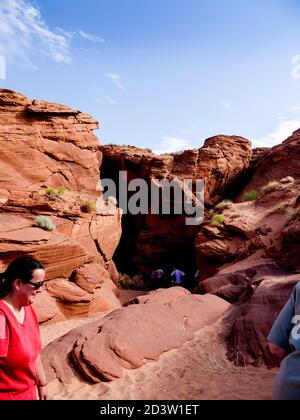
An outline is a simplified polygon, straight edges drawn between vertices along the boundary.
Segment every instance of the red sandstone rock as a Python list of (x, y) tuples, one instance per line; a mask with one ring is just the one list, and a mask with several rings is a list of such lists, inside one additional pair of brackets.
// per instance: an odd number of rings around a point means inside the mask
[(35, 298), (34, 305), (33, 305), (38, 317), (39, 322), (41, 323), (45, 323), (48, 321), (55, 319), (56, 321), (57, 322), (65, 320), (65, 317), (61, 314), (57, 305), (54, 299), (45, 291), (42, 292), (42, 293)]
[[(146, 180), (149, 186), (155, 180), (179, 180), (180, 185), (184, 179), (191, 179), (194, 183), (198, 178), (206, 181), (205, 196), (205, 204), (217, 203), (223, 196), (224, 191), (239, 181), (248, 168), (251, 156), (251, 146), (249, 141), (241, 137), (220, 135), (206, 140), (203, 148), (190, 150), (170, 155), (166, 154), (159, 156), (142, 149), (123, 146), (102, 146), (103, 162), (101, 173), (103, 178), (118, 178), (118, 171), (127, 171), (128, 181), (138, 178)], [(147, 275), (155, 266), (171, 267), (175, 260), (181, 266), (189, 265), (192, 272), (193, 267), (186, 263), (194, 252), (194, 238), (199, 229), (198, 226), (186, 226), (186, 216), (163, 216), (147, 214), (149, 215), (137, 217), (129, 215), (125, 216), (125, 224), (126, 228), (119, 248), (117, 257), (121, 265), (134, 274), (141, 271)], [(170, 205), (171, 209), (175, 202), (171, 200)], [(126, 254), (126, 259), (122, 256)]]
[(300, 182), (294, 182), (280, 185), (280, 189), (260, 195), (255, 203), (236, 203), (220, 211), (224, 216), (224, 222), (217, 228), (212, 229), (212, 216), (207, 217), (195, 239), (196, 256), (201, 275), (200, 280), (204, 280), (218, 272), (224, 263), (232, 263), (236, 261), (241, 261), (261, 250), (284, 267), (288, 267), (287, 261), (291, 261), (289, 267), (296, 266), (296, 252), (292, 254), (297, 247), (297, 239), (292, 240), (289, 247), (288, 231), (295, 229), (288, 221), (297, 210), (296, 203), (300, 190)]
[(230, 358), (240, 365), (255, 364), (257, 367), (263, 363), (273, 367), (276, 363), (270, 354), (267, 348), (267, 343), (266, 339), (277, 316), (289, 298), (295, 285), (299, 280), (299, 275), (291, 275), (287, 273), (284, 275), (280, 275), (275, 271), (269, 273), (269, 278), (261, 279), (261, 283), (257, 288), (250, 301), (239, 309), (240, 316), (236, 320), (229, 338), (229, 352)]
[(163, 304), (161, 305), (167, 304), (171, 301), (191, 295), (189, 291), (181, 287), (173, 287), (166, 289), (158, 289), (150, 292), (144, 295), (141, 295), (131, 300), (122, 306), (127, 306), (133, 304), (148, 304), (152, 303)]
[(42, 352), (43, 360), (49, 382), (56, 378), (65, 383), (71, 381), (74, 374), (70, 364), (70, 356), (74, 365), (84, 378), (92, 382), (99, 382), (103, 380), (113, 380), (122, 376), (125, 368), (132, 369), (139, 367), (151, 360), (157, 360), (161, 354), (167, 351), (181, 347), (186, 341), (192, 339), (195, 331), (214, 322), (229, 309), (230, 305), (226, 302), (214, 296), (194, 296), (180, 288), (167, 291), (165, 290), (154, 292), (147, 303), (144, 299), (144, 304), (131, 305), (107, 315), (104, 319), (78, 328), (47, 346)]
[(80, 112), (61, 105), (52, 104), (42, 101), (31, 101), (21, 94), (1, 89), (0, 94), (0, 114), (1, 118), (0, 133), (0, 156), (1, 172), (0, 187), (9, 190), (38, 190), (44, 184), (54, 187), (61, 184), (74, 191), (86, 190), (94, 193), (98, 181), (99, 165), (101, 154), (97, 138), (92, 134), (92, 130), (99, 127), (96, 121)]
[[(121, 212), (115, 208), (110, 208), (110, 213), (93, 210), (88, 214), (81, 211), (82, 204), (87, 200), (91, 200), (95, 203), (100, 194), (95, 190), (98, 183), (102, 156), (98, 139), (93, 134), (93, 130), (98, 128), (98, 123), (89, 116), (66, 106), (37, 100), (33, 101), (18, 93), (0, 88), (0, 165), (1, 169), (0, 186), (0, 252), (1, 266), (2, 270), (16, 257), (26, 254), (43, 261), (46, 266), (47, 286), (55, 297), (60, 310), (53, 304), (53, 300), (43, 295), (43, 304), (37, 303), (40, 321), (45, 322), (75, 315), (87, 315), (94, 312), (119, 307), (116, 296), (117, 290), (111, 285), (101, 287), (101, 282), (110, 279), (108, 266), (113, 274), (113, 278), (117, 280), (117, 273), (112, 262), (112, 257), (121, 237)], [(56, 224), (56, 231), (48, 232), (37, 226), (35, 218), (40, 215), (47, 216)], [(46, 187), (57, 187), (62, 185), (66, 188), (66, 192), (51, 199), (47, 194)], [(70, 281), (75, 276), (77, 285)], [(93, 263), (94, 270), (90, 270)]]
[(254, 174), (248, 184), (243, 189), (242, 194), (246, 191), (254, 189), (258, 190), (269, 182), (272, 181), (278, 181), (291, 175), (295, 180), (299, 180), (300, 176), (299, 165), (299, 159), (300, 149), (299, 145), (300, 135), (300, 130), (297, 130), (286, 140), (282, 143), (273, 147), (273, 148), (266, 151), (256, 160)]
[(82, 289), (90, 293), (94, 291), (96, 287), (103, 283), (105, 279), (109, 279), (109, 274), (107, 270), (99, 264), (90, 264), (76, 270), (74, 274), (74, 277), (73, 281)]
[[(263, 363), (273, 366), (275, 362), (266, 347), (266, 338), (278, 314), (291, 294), (292, 288), (299, 279), (299, 263), (299, 238), (298, 199), (300, 191), (300, 181), (289, 179), (276, 185), (273, 191), (265, 192), (261, 191), (255, 203), (246, 203), (234, 204), (228, 209), (223, 209), (224, 223), (216, 230), (203, 228), (196, 241), (197, 258), (200, 270), (204, 266), (202, 278), (198, 287), (199, 293), (212, 293), (232, 303), (239, 303), (239, 314), (234, 324), (229, 341), (229, 357), (239, 364), (251, 364), (259, 365)], [(239, 245), (234, 261), (223, 266), (225, 255), (229, 257), (226, 251), (217, 253), (216, 249), (225, 249), (229, 240)], [(205, 258), (209, 255), (214, 256), (210, 278), (205, 274), (209, 272), (208, 262)], [(267, 159), (267, 152), (262, 159)]]
[(282, 232), (281, 239), (277, 245), (278, 252), (274, 252), (272, 248), (267, 250), (267, 254), (274, 257), (280, 265), (292, 271), (300, 273), (300, 264), (299, 260), (300, 244), (300, 223), (299, 219), (289, 223)]
[(222, 196), (222, 192), (241, 177), (248, 168), (251, 156), (251, 142), (241, 137), (219, 135), (206, 140), (203, 147), (199, 149), (195, 149), (171, 155), (163, 155), (159, 156), (139, 148), (120, 146), (102, 146), (101, 150), (104, 156), (103, 169), (104, 173), (108, 173), (110, 163), (120, 170), (127, 170), (129, 175), (128, 180), (139, 177), (148, 180), (165, 178), (170, 179), (178, 177), (180, 179), (202, 179), (206, 181), (206, 203), (217, 202)]

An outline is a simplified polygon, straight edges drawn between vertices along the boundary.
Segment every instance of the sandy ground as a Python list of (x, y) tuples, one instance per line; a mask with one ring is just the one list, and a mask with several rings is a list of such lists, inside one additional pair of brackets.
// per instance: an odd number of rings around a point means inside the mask
[[(248, 367), (237, 368), (226, 359), (226, 349), (223, 336), (224, 332), (224, 319), (220, 319), (216, 324), (202, 329), (196, 333), (194, 339), (179, 349), (168, 352), (162, 355), (158, 361), (150, 362), (137, 370), (127, 370), (123, 377), (112, 382), (93, 385), (74, 379), (73, 383), (63, 388), (59, 383), (51, 383), (50, 388), (51, 399), (91, 400), (266, 400), (271, 399), (272, 384), (276, 373), (276, 369), (272, 369)], [(42, 340), (45, 345), (76, 327), (85, 323), (101, 318), (107, 314), (99, 314), (91, 318), (75, 319), (53, 325), (41, 327)], [(137, 295), (130, 292), (121, 296), (122, 300), (126, 301), (128, 296)]]

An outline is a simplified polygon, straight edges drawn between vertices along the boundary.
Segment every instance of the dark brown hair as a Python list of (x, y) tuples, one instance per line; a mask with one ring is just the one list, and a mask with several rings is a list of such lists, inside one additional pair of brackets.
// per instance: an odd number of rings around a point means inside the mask
[(32, 279), (33, 272), (37, 269), (45, 269), (44, 264), (30, 257), (25, 257), (18, 258), (11, 262), (4, 272), (0, 274), (0, 297), (4, 297), (12, 291), (12, 286), (14, 281), (18, 278), (24, 283), (29, 283)]

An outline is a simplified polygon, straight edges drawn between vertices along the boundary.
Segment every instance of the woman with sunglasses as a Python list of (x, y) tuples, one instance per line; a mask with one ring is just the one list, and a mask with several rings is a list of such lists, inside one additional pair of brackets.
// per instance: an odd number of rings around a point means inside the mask
[(0, 400), (47, 400), (47, 383), (40, 356), (41, 346), (41, 341), (37, 317), (32, 306), (34, 299), (41, 291), (41, 287), (45, 279), (45, 269), (42, 263), (29, 257), (22, 257), (14, 260), (6, 269), (4, 273), (0, 273)]

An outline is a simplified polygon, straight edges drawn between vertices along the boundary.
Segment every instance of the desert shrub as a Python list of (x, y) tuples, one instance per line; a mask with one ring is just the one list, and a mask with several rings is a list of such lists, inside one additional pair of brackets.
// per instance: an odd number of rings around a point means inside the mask
[(95, 207), (95, 203), (91, 200), (86, 200), (81, 203), (81, 207), (80, 207), (82, 212), (85, 213), (91, 213), (94, 209)]
[(263, 194), (273, 192), (278, 190), (282, 187), (281, 182), (273, 180), (275, 181), (271, 181), (263, 187), (262, 186), (261, 190)]
[(252, 190), (247, 192), (243, 195), (243, 201), (246, 202), (252, 202), (256, 201), (257, 197), (257, 192), (256, 190)]
[(55, 201), (58, 197), (57, 191), (53, 188), (52, 187), (48, 187), (46, 190), (46, 195), (49, 200)]
[(224, 221), (225, 218), (223, 214), (219, 214), (221, 215), (214, 215), (212, 218), (212, 225), (216, 227), (220, 226)]
[(279, 182), (282, 184), (286, 184), (291, 183), (295, 181), (293, 177), (289, 176), (287, 177), (286, 177), (280, 180)]
[(36, 225), (41, 228), (47, 231), (54, 231), (56, 228), (56, 226), (52, 220), (46, 216), (38, 216), (35, 220)]
[(46, 192), (46, 194), (47, 198), (53, 201), (57, 200), (62, 198), (62, 196), (66, 191), (66, 187), (62, 185), (56, 188), (51, 187), (47, 187)]
[(229, 353), (224, 350), (216, 350), (212, 345), (207, 348), (203, 348), (199, 347), (197, 350), (197, 357), (199, 361), (198, 365), (200, 369), (204, 372), (209, 373), (219, 374), (219, 375), (232, 373), (233, 374), (243, 374), (248, 373), (248, 370), (246, 362), (246, 355), (242, 352), (236, 347), (235, 351)]
[(144, 290), (146, 287), (144, 280), (142, 275), (135, 275), (131, 277), (129, 275), (125, 274), (120, 274), (120, 284), (123, 289), (140, 290)]
[(64, 194), (66, 191), (66, 187), (63, 185), (61, 185), (57, 187), (57, 190), (58, 194)]
[(231, 200), (224, 200), (222, 201), (215, 206), (215, 209), (218, 210), (222, 210), (230, 208), (233, 205), (233, 201)]

